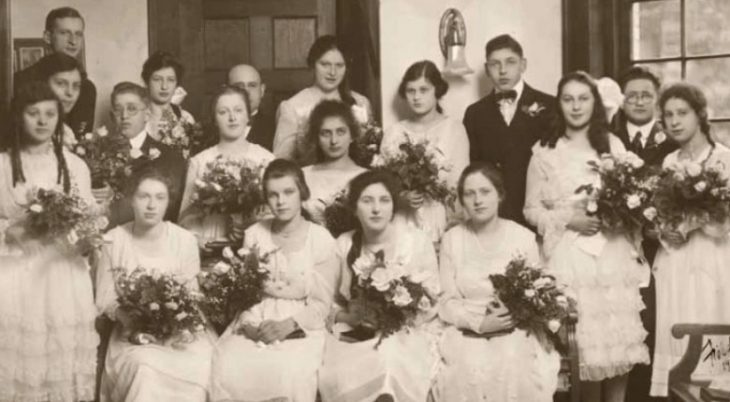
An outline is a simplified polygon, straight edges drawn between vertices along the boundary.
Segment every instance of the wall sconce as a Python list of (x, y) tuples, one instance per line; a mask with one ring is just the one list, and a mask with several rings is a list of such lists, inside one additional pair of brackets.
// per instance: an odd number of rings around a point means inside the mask
[(466, 35), (466, 30), (464, 20), (462, 15), (456, 8), (449, 8), (444, 13), (441, 19), (439, 29), (439, 40), (442, 53), (446, 59), (443, 71), (444, 74), (450, 76), (461, 76), (473, 73), (473, 71), (467, 64), (465, 55)]

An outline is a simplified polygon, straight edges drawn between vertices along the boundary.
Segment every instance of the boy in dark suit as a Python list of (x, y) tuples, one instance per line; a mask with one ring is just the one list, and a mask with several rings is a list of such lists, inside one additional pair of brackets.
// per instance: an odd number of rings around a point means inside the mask
[(272, 152), (275, 129), (275, 124), (274, 115), (261, 109), (261, 102), (266, 90), (266, 85), (262, 81), (261, 75), (252, 65), (240, 64), (231, 68), (228, 75), (228, 83), (231, 85), (237, 85), (243, 88), (247, 92), (249, 96), (251, 112), (250, 124), (251, 128), (247, 136), (248, 141), (259, 145)]
[(505, 34), (491, 39), (486, 45), (486, 58), (485, 69), (494, 86), (492, 92), (467, 108), (463, 120), (470, 142), (470, 162), (483, 161), (491, 163), (500, 170), (504, 178), (506, 190), (506, 200), (502, 203), (500, 215), (527, 226), (522, 212), (524, 204), (527, 167), (530, 159), (532, 146), (547, 133), (554, 117), (556, 106), (554, 97), (534, 89), (525, 83), (522, 76), (528, 66), (521, 45), (512, 37)]

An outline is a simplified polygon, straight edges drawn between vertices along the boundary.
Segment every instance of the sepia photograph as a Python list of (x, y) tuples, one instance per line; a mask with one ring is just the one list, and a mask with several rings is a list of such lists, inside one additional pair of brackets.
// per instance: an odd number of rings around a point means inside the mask
[(730, 0), (0, 0), (0, 277), (0, 402), (730, 402)]

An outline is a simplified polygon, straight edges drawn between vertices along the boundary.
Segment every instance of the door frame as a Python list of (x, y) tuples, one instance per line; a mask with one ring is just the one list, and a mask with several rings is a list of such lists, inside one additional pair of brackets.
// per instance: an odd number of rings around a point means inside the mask
[(4, 58), (0, 65), (0, 94), (3, 94), (0, 98), (0, 114), (9, 110), (12, 94), (11, 89), (13, 69), (13, 55), (12, 44), (11, 23), (10, 0), (0, 0), (0, 54)]

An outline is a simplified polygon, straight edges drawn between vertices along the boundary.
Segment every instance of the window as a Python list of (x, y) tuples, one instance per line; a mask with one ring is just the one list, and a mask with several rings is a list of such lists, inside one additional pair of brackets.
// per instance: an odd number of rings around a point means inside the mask
[(631, 35), (630, 54), (631, 64), (646, 66), (659, 76), (664, 84), (683, 80), (699, 86), (707, 96), (710, 119), (713, 123), (713, 134), (724, 143), (730, 144), (730, 28), (730, 0), (631, 0)]

